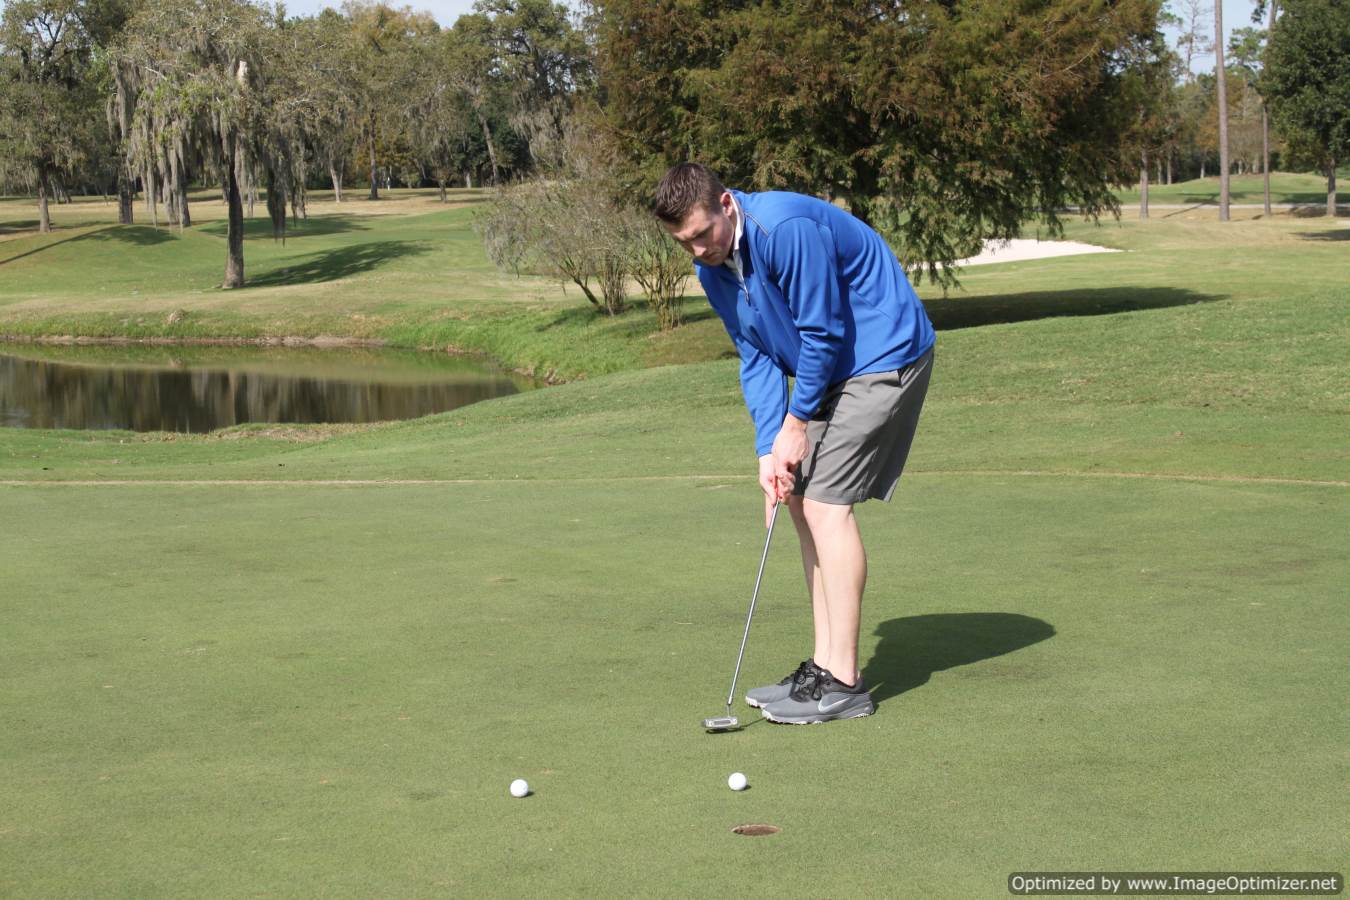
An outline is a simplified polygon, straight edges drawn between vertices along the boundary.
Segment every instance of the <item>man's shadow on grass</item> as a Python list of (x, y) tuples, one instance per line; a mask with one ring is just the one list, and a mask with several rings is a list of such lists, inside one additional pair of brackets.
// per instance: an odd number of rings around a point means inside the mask
[(1087, 289), (1033, 292), (925, 300), (924, 305), (935, 328), (943, 330), (1036, 320), (1055, 317), (1088, 316), (1183, 306), (1223, 300), (1226, 296), (1205, 294), (1181, 288), (1154, 287), (1148, 288), (1123, 286)]
[(948, 613), (919, 615), (893, 619), (880, 623), (875, 631), (880, 640), (872, 657), (862, 669), (874, 701), (879, 702), (918, 687), (928, 682), (933, 673), (1010, 653), (1055, 636), (1055, 628), (1042, 620), (1023, 615), (1006, 613)]

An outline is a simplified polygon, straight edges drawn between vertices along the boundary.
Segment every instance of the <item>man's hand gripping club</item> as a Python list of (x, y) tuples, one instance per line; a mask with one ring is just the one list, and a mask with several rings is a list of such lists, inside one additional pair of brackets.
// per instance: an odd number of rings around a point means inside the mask
[(778, 502), (784, 501), (792, 494), (798, 469), (807, 454), (806, 422), (788, 413), (774, 442), (771, 452), (759, 458), (759, 482), (765, 496), (765, 527), (767, 528), (773, 509)]

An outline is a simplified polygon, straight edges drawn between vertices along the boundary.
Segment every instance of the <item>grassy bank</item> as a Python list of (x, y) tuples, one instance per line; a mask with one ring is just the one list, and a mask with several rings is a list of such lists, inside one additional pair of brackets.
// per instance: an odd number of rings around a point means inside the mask
[[(193, 207), (199, 224), (183, 231), (111, 224), (115, 208), (94, 201), (56, 208), (57, 231), (45, 237), (17, 231), (0, 242), (0, 333), (18, 337), (69, 336), (124, 338), (269, 340), (334, 338), (382, 342), (404, 348), (457, 349), (486, 353), (510, 367), (563, 380), (660, 365), (717, 360), (730, 356), (729, 341), (693, 282), (685, 302), (687, 324), (671, 333), (659, 334), (654, 317), (641, 301), (619, 318), (596, 315), (576, 291), (543, 279), (498, 272), (485, 257), (471, 223), (478, 192), (452, 192), (453, 204), (440, 205), (433, 194), (406, 193), (384, 201), (312, 202), (311, 218), (294, 226), (284, 244), (272, 240), (266, 220), (250, 221), (245, 257), (251, 284), (238, 292), (217, 289), (225, 253), (220, 203), (204, 196)], [(962, 290), (945, 297), (927, 287), (921, 290), (939, 329), (1162, 306), (1215, 297), (1258, 303), (1287, 291), (1289, 273), (1296, 273), (1312, 288), (1334, 285), (1341, 272), (1343, 231), (1323, 222), (1285, 214), (1265, 223), (1248, 213), (1229, 226), (1207, 221), (1204, 212), (1173, 211), (1143, 225), (1127, 217), (1104, 225), (1070, 224), (1070, 237), (1137, 251), (1127, 255), (967, 269)], [(18, 228), (27, 208), (0, 203), (0, 227)]]

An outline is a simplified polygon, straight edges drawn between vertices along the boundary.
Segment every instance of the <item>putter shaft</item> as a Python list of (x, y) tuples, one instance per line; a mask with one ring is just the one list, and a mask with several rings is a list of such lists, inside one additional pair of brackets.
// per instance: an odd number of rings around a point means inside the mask
[(726, 704), (729, 717), (741, 667), (763, 574), (779, 509), (782, 504), (776, 503), (770, 518), (764, 547), (750, 603), (743, 637)]

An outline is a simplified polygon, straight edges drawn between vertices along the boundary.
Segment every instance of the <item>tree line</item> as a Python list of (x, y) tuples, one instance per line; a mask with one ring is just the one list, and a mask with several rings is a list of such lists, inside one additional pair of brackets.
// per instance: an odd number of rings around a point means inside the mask
[[(946, 286), (955, 282), (950, 263), (977, 252), (986, 240), (1013, 237), (1030, 221), (1055, 234), (1063, 210), (1118, 215), (1116, 187), (1220, 172), (1269, 170), (1265, 122), (1275, 124), (1274, 154), (1331, 173), (1345, 160), (1350, 29), (1344, 0), (1286, 0), (1253, 10), (1267, 25), (1234, 31), (1214, 75), (1191, 76), (1190, 59), (1207, 51), (1209, 16), (1221, 35), (1219, 12), (1185, 0), (1028, 0), (1014, 5), (981, 0), (746, 0), (734, 3), (692, 3), (681, 0), (590, 0), (575, 10), (548, 0), (480, 0), (448, 29), (414, 9), (361, 0), (303, 18), (248, 0), (8, 0), (0, 27), (0, 182), (37, 194), (40, 229), (49, 229), (48, 205), (75, 191), (117, 195), (121, 223), (135, 219), (138, 195), (150, 222), (190, 226), (189, 186), (218, 188), (228, 208), (226, 287), (242, 286), (244, 212), (263, 200), (277, 235), (306, 211), (306, 191), (330, 186), (337, 202), (357, 183), (374, 199), (392, 185), (504, 185), (481, 223), (491, 254), (503, 265), (549, 272), (577, 284), (598, 310), (618, 312), (629, 275), (676, 292), (679, 259), (635, 218), (664, 168), (683, 159), (703, 160), (740, 188), (806, 191), (844, 204), (887, 236), (908, 268)], [(657, 267), (640, 273), (625, 261), (640, 257)], [(1172, 47), (1163, 38), (1167, 24), (1181, 33)]]
[(572, 98), (591, 90), (590, 52), (565, 7), (540, 0), (479, 0), (474, 11), (444, 30), (426, 13), (360, 0), (308, 17), (287, 17), (284, 9), (238, 0), (14, 0), (6, 5), (0, 28), (0, 181), (37, 193), (40, 231), (50, 230), (49, 205), (75, 192), (117, 194), (120, 224), (133, 223), (137, 193), (151, 222), (191, 225), (188, 187), (217, 186), (228, 207), (228, 258), (224, 287), (244, 284), (242, 249), (244, 208), (263, 198), (278, 236), (290, 217), (305, 215), (306, 190), (330, 184), (337, 202), (355, 175), (374, 200), (390, 185), (439, 184), (443, 195), (450, 184), (496, 183), (532, 171), (551, 156)]
[[(1172, 53), (1172, 76), (1161, 82), (1146, 104), (1147, 136), (1140, 149), (1141, 216), (1147, 217), (1147, 189), (1151, 180), (1164, 183), (1219, 174), (1221, 218), (1227, 219), (1229, 173), (1265, 175), (1265, 212), (1270, 215), (1269, 175), (1272, 168), (1319, 171), (1328, 178), (1327, 215), (1335, 215), (1336, 173), (1350, 151), (1350, 7), (1341, 0), (1256, 0), (1249, 25), (1231, 30), (1225, 43), (1222, 4), (1195, 0), (1176, 0), (1161, 11), (1160, 23), (1174, 28), (1179, 35)], [(1191, 70), (1194, 57), (1214, 52), (1217, 59), (1213, 72), (1196, 74)]]

